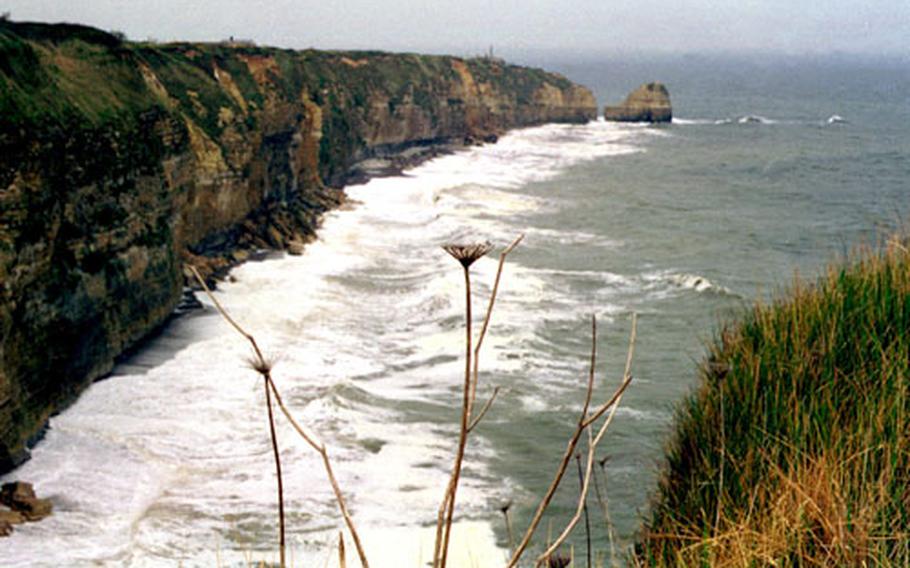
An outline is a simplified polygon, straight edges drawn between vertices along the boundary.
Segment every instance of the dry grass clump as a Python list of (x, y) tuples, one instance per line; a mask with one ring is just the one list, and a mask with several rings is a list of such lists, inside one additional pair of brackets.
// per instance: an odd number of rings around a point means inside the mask
[(906, 249), (894, 243), (880, 251), (866, 250), (842, 266), (832, 266), (814, 287), (797, 282), (786, 297), (767, 305), (756, 305), (741, 324), (725, 328), (711, 347), (701, 370), (701, 386), (680, 408), (663, 478), (637, 551), (640, 564), (663, 566), (910, 566), (910, 405), (907, 394), (910, 377), (910, 265)]

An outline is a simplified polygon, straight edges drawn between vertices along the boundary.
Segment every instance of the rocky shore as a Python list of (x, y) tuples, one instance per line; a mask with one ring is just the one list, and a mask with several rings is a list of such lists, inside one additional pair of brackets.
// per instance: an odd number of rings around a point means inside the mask
[(53, 506), (50, 500), (37, 497), (31, 484), (24, 482), (19, 481), (5, 484), (0, 489), (0, 537), (8, 536), (13, 532), (15, 525), (27, 522), (37, 522), (51, 515)]
[(183, 297), (183, 263), (192, 262), (210, 276), (265, 249), (299, 249), (313, 236), (321, 214), (343, 202), (342, 184), (394, 172), (454, 145), (490, 141), (507, 129), (551, 122), (585, 122), (596, 117), (596, 104), (590, 91), (554, 74), (488, 59), (363, 52), (294, 51), (235, 44), (131, 43), (91, 27), (0, 22), (0, 301), (0, 472), (10, 469), (27, 457), (27, 446), (53, 413), (72, 401), (91, 381), (109, 373), (118, 357), (166, 321)]

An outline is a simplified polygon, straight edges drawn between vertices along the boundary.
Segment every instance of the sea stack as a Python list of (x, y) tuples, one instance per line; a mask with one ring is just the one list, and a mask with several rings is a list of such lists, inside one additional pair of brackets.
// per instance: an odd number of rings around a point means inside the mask
[(606, 106), (604, 110), (604, 118), (609, 121), (624, 122), (649, 122), (653, 123), (672, 122), (672, 109), (668, 89), (660, 82), (651, 82), (641, 86), (631, 93), (620, 106)]

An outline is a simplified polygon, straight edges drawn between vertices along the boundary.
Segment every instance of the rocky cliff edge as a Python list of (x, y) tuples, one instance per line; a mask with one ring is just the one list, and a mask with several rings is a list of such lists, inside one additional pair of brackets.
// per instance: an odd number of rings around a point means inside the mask
[(321, 213), (341, 202), (341, 186), (357, 162), (419, 146), (488, 139), (509, 128), (552, 122), (586, 122), (597, 114), (592, 93), (555, 74), (505, 64), (496, 60), (365, 52), (292, 51), (246, 45), (129, 43), (104, 32), (80, 26), (4, 22), (0, 22), (0, 357), (0, 472), (26, 458), (26, 446), (54, 411), (73, 400), (89, 382), (110, 372), (116, 358), (168, 318), (183, 294), (182, 264), (190, 259), (210, 272), (245, 258), (250, 250), (298, 245), (312, 235)]

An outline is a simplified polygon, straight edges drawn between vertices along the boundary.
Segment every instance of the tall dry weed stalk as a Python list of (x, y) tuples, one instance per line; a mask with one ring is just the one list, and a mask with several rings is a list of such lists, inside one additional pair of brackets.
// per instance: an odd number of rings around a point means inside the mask
[[(288, 421), (309, 446), (320, 454), (337, 503), (354, 542), (363, 567), (368, 568), (369, 564), (358, 533), (347, 508), (346, 502), (334, 474), (326, 447), (316, 436), (301, 426), (294, 418), (285, 405), (271, 375), (272, 365), (263, 355), (253, 335), (249, 333), (232, 318), (212, 293), (204, 279), (194, 266), (189, 265), (190, 270), (221, 316), (239, 333), (250, 342), (254, 354), (250, 363), (252, 367), (264, 380), (266, 403), (268, 413), (270, 433), (277, 476), (279, 511), (279, 541), (280, 563), (282, 568), (286, 566), (286, 534), (280, 454), (278, 448), (271, 399), (273, 394), (277, 404)], [(339, 545), (343, 551), (343, 542)]]
[[(479, 378), (479, 352), (489, 325), (506, 257), (524, 239), (520, 234), (501, 254), (486, 314), (478, 342), (472, 354), (472, 322), (470, 266), (490, 251), (489, 243), (461, 245), (447, 245), (442, 247), (462, 265), (465, 283), (466, 309), (465, 372), (459, 437), (453, 470), (438, 513), (433, 567), (445, 568), (448, 557), (448, 549), (456, 495), (468, 437), (489, 409), (498, 392), (497, 388), (476, 417), (472, 417)], [(584, 407), (553, 480), (541, 501), (521, 541), (512, 552), (507, 567), (511, 568), (517, 565), (530, 543), (563, 478), (582, 435), (589, 431), (589, 446), (576, 513), (557, 538), (534, 562), (538, 565), (550, 562), (556, 550), (563, 544), (574, 529), (583, 514), (592, 476), (596, 448), (605, 435), (626, 389), (632, 380), (631, 367), (634, 351), (637, 321), (633, 314), (632, 328), (624, 375), (618, 388), (608, 400), (590, 412), (595, 380), (596, 350), (596, 319), (592, 316), (592, 350)], [(590, 434), (590, 428), (607, 413), (606, 418), (595, 435)]]
[[(438, 511), (433, 560), (433, 568), (446, 568), (457, 494), (468, 438), (490, 409), (500, 390), (496, 386), (490, 397), (475, 414), (475, 410), (479, 373), (480, 351), (489, 327), (506, 258), (521, 242), (525, 235), (520, 235), (502, 251), (482, 326), (476, 344), (472, 340), (472, 307), (470, 266), (493, 249), (490, 243), (443, 246), (445, 250), (462, 265), (465, 284), (465, 365), (459, 433), (452, 472)], [(513, 550), (508, 505), (502, 509), (509, 529), (509, 544), (511, 556), (506, 567), (515, 567), (527, 549), (566, 472), (582, 435), (588, 434), (588, 449), (583, 472), (581, 468), (581, 455), (577, 455), (581, 485), (576, 513), (560, 534), (535, 561), (535, 565), (564, 566), (567, 558), (556, 553), (576, 526), (583, 512), (587, 515), (586, 502), (591, 482), (596, 449), (606, 433), (626, 389), (632, 380), (631, 369), (638, 319), (633, 315), (629, 346), (624, 373), (620, 384), (607, 401), (591, 410), (595, 380), (597, 327), (595, 317), (591, 321), (591, 353), (584, 407), (555, 474), (520, 542)], [(279, 546), (281, 567), (286, 567), (285, 542), (285, 521), (282, 474), (272, 403), (273, 398), (287, 420), (310, 447), (320, 455), (337, 503), (353, 540), (363, 567), (370, 567), (360, 539), (333, 471), (326, 447), (316, 436), (298, 423), (285, 405), (272, 377), (272, 364), (263, 355), (254, 337), (236, 322), (221, 305), (195, 267), (188, 267), (221, 316), (251, 344), (254, 353), (249, 364), (263, 379), (271, 440), (277, 476), (279, 511)], [(339, 534), (338, 547), (340, 566), (346, 563), (343, 535)], [(595, 436), (592, 430), (595, 424), (606, 415)], [(591, 564), (589, 541), (588, 560)]]
[[(466, 309), (465, 370), (462, 409), (458, 443), (452, 473), (437, 515), (437, 525), (434, 549), (434, 567), (442, 568), (446, 566), (457, 491), (468, 437), (492, 404), (498, 391), (496, 390), (472, 422), (472, 412), (476, 397), (479, 368), (479, 353), (488, 328), (494, 305), (505, 260), (508, 255), (523, 239), (524, 235), (520, 235), (501, 253), (499, 263), (485, 318), (475, 350), (472, 354), (472, 312), (470, 266), (493, 249), (490, 243), (478, 243), (463, 245), (449, 244), (442, 248), (461, 264), (465, 281)], [(472, 373), (472, 355), (474, 364)]]

